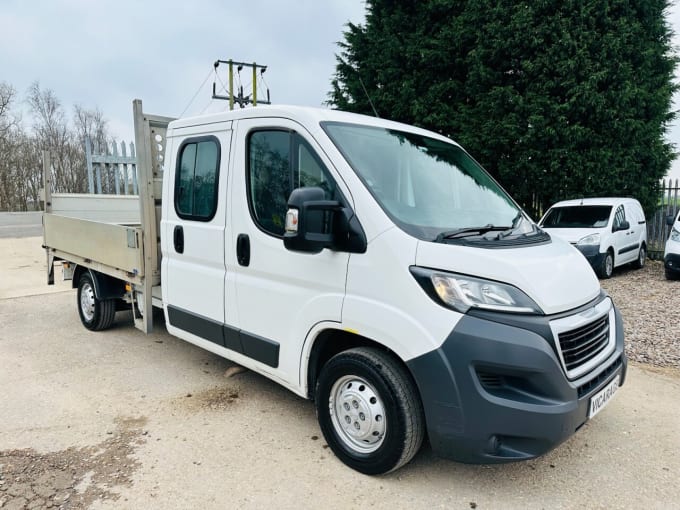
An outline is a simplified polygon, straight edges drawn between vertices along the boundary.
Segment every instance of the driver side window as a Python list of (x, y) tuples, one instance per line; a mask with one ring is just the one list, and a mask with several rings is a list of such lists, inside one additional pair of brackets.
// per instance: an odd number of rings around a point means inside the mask
[(619, 206), (616, 211), (615, 214), (613, 225), (613, 231), (615, 231), (619, 229), (622, 224), (625, 220), (625, 213), (624, 208), (623, 206)]
[(337, 199), (337, 186), (325, 166), (309, 144), (297, 133), (285, 130), (259, 130), (251, 133), (248, 138), (248, 165), (247, 172), (249, 205), (253, 219), (260, 228), (269, 234), (279, 237), (283, 236), (288, 199), (293, 189), (301, 187), (320, 187), (324, 192), (324, 199), (328, 200)]

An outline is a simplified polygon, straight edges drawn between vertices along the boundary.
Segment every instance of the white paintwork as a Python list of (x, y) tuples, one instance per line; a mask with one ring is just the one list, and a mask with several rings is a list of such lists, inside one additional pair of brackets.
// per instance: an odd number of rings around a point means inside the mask
[[(167, 151), (171, 154), (170, 163), (165, 170), (165, 174), (163, 196), (168, 198), (162, 201), (161, 240), (162, 259), (161, 272), (163, 302), (220, 323), (225, 323), (224, 307), (225, 291), (225, 259), (224, 242), (226, 219), (226, 202), (229, 158), (231, 142), (231, 122), (221, 122), (200, 128), (167, 130)], [(218, 178), (218, 203), (216, 213), (210, 221), (187, 221), (179, 218), (175, 210), (174, 191), (177, 152), (185, 139), (209, 134), (215, 136), (221, 145), (220, 167)], [(173, 233), (176, 226), (180, 226), (184, 232), (184, 252), (180, 254), (175, 251)]]
[[(365, 256), (351, 256), (348, 274), (347, 293), (343, 310), (343, 326), (386, 345), (403, 359), (408, 360), (436, 349), (444, 342), (462, 316), (459, 312), (445, 308), (434, 302), (423, 290), (410, 273), (409, 266), (418, 265), (420, 242), (394, 226), (370, 242)], [(438, 244), (445, 249), (451, 245)]]
[(420, 266), (436, 268), (511, 284), (523, 291), (538, 304), (546, 314), (554, 314), (575, 308), (596, 297), (600, 291), (600, 285), (588, 263), (583, 256), (560, 239), (554, 239), (552, 243), (524, 248), (494, 250), (439, 244), (419, 241), (416, 263)]
[[(279, 365), (276, 369), (262, 364), (261, 371), (272, 373), (292, 384), (297, 383), (301, 348), (307, 333), (317, 323), (323, 321), (340, 322), (349, 254), (325, 250), (317, 254), (305, 254), (286, 250), (281, 239), (268, 234), (259, 229), (249, 212), (246, 191), (246, 137), (251, 130), (263, 126), (262, 120), (245, 119), (239, 121), (235, 136), (235, 146), (242, 149), (234, 151), (233, 180), (230, 192), (231, 214), (231, 236), (235, 247), (237, 235), (244, 234), (249, 236), (251, 257), (248, 267), (239, 265), (234, 254), (228, 254), (227, 272), (235, 274), (236, 300), (226, 305), (238, 308), (238, 326), (248, 333), (280, 342)], [(300, 124), (287, 119), (279, 118), (265, 121), (264, 125), (293, 130), (307, 140), (339, 183), (345, 195), (351, 196), (312, 135)]]
[[(646, 222), (642, 208), (637, 200), (628, 198), (602, 197), (604, 198), (589, 198), (568, 200), (559, 202), (551, 206), (541, 219), (538, 224), (552, 236), (559, 237), (575, 246), (580, 240), (589, 235), (598, 233), (600, 237), (599, 253), (603, 254), (610, 250), (614, 253), (614, 268), (634, 261), (638, 258), (640, 246), (647, 244)], [(568, 206), (611, 206), (612, 208), (607, 225), (601, 228), (543, 228), (542, 224), (552, 208)], [(613, 232), (613, 228), (616, 212), (619, 207), (623, 207), (625, 212), (625, 218), (629, 223), (629, 229)], [(638, 245), (636, 249), (619, 253), (632, 245)]]
[[(391, 221), (319, 125), (321, 121), (348, 122), (402, 130), (449, 141), (436, 133), (380, 119), (329, 110), (282, 106), (266, 106), (177, 120), (168, 125), (160, 232), (163, 257), (161, 266), (162, 298), (169, 333), (261, 373), (300, 395), (307, 396), (307, 367), (316, 336), (328, 329), (341, 329), (379, 342), (407, 361), (441, 346), (463, 315), (436, 302), (424, 292), (408, 269), (414, 265), (501, 281), (516, 286), (534, 300), (546, 314), (561, 312), (580, 306), (596, 297), (601, 289), (584, 259), (564, 241), (512, 249), (485, 249), (421, 241), (404, 232)], [(350, 254), (325, 250), (315, 255), (287, 251), (281, 239), (264, 233), (255, 224), (248, 208), (246, 168), (246, 138), (254, 128), (280, 128), (294, 131), (306, 140), (330, 172), (361, 223), (369, 245), (366, 254)], [(208, 134), (218, 137), (221, 147), (217, 213), (209, 223), (179, 219), (174, 207), (174, 188), (177, 152), (184, 139)], [(271, 367), (173, 326), (167, 321), (169, 305), (279, 343), (279, 367)], [(236, 241), (239, 234), (249, 235), (251, 258), (247, 268), (237, 264)], [(173, 231), (179, 224), (184, 230), (184, 254), (174, 250)]]
[[(664, 258), (670, 254), (680, 255), (680, 241), (676, 241), (672, 240), (670, 233), (669, 237), (666, 243), (664, 253)], [(675, 230), (680, 231), (680, 210), (675, 218), (672, 226)]]

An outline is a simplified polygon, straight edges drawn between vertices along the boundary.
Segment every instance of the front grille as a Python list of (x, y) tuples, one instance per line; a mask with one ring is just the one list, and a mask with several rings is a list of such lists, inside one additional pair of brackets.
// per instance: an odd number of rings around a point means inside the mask
[(578, 328), (572, 330), (559, 333), (558, 337), (565, 366), (568, 372), (573, 370), (583, 365), (606, 349), (609, 342), (609, 314), (605, 314), (604, 316), (590, 323)]

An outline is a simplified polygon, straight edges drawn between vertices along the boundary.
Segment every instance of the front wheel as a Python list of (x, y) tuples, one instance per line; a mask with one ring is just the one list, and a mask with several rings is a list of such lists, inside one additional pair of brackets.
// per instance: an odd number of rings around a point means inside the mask
[(115, 315), (116, 307), (116, 303), (114, 299), (104, 300), (100, 300), (96, 296), (93, 279), (89, 272), (84, 272), (80, 278), (78, 286), (77, 298), (79, 315), (82, 323), (87, 329), (94, 331), (100, 331), (108, 328), (112, 325)]
[(315, 396), (319, 424), (325, 439), (337, 457), (348, 466), (362, 473), (373, 475), (392, 471), (407, 463), (419, 451), (424, 435), (424, 417), (421, 403), (413, 382), (402, 363), (391, 355), (377, 349), (361, 347), (349, 350), (336, 355), (327, 362), (320, 375)]
[(611, 251), (607, 251), (603, 260), (600, 266), (597, 271), (597, 275), (602, 279), (607, 279), (611, 277), (613, 272), (614, 262), (613, 255)]

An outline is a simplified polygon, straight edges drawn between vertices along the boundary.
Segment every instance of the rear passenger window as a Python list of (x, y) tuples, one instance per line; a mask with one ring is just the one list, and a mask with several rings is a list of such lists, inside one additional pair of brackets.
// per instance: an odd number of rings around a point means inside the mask
[(281, 237), (284, 232), (284, 224), (288, 199), (293, 189), (301, 187), (318, 187), (324, 190), (325, 200), (337, 199), (336, 186), (328, 171), (311, 147), (301, 136), (293, 132), (277, 130), (254, 131), (248, 138), (248, 190), (250, 207), (253, 218), (260, 228), (268, 233)]
[(198, 221), (209, 221), (214, 217), (217, 206), (217, 189), (219, 173), (220, 153), (219, 141), (213, 136), (189, 139), (181, 144), (178, 155), (175, 184), (174, 200), (176, 213), (180, 218)]

